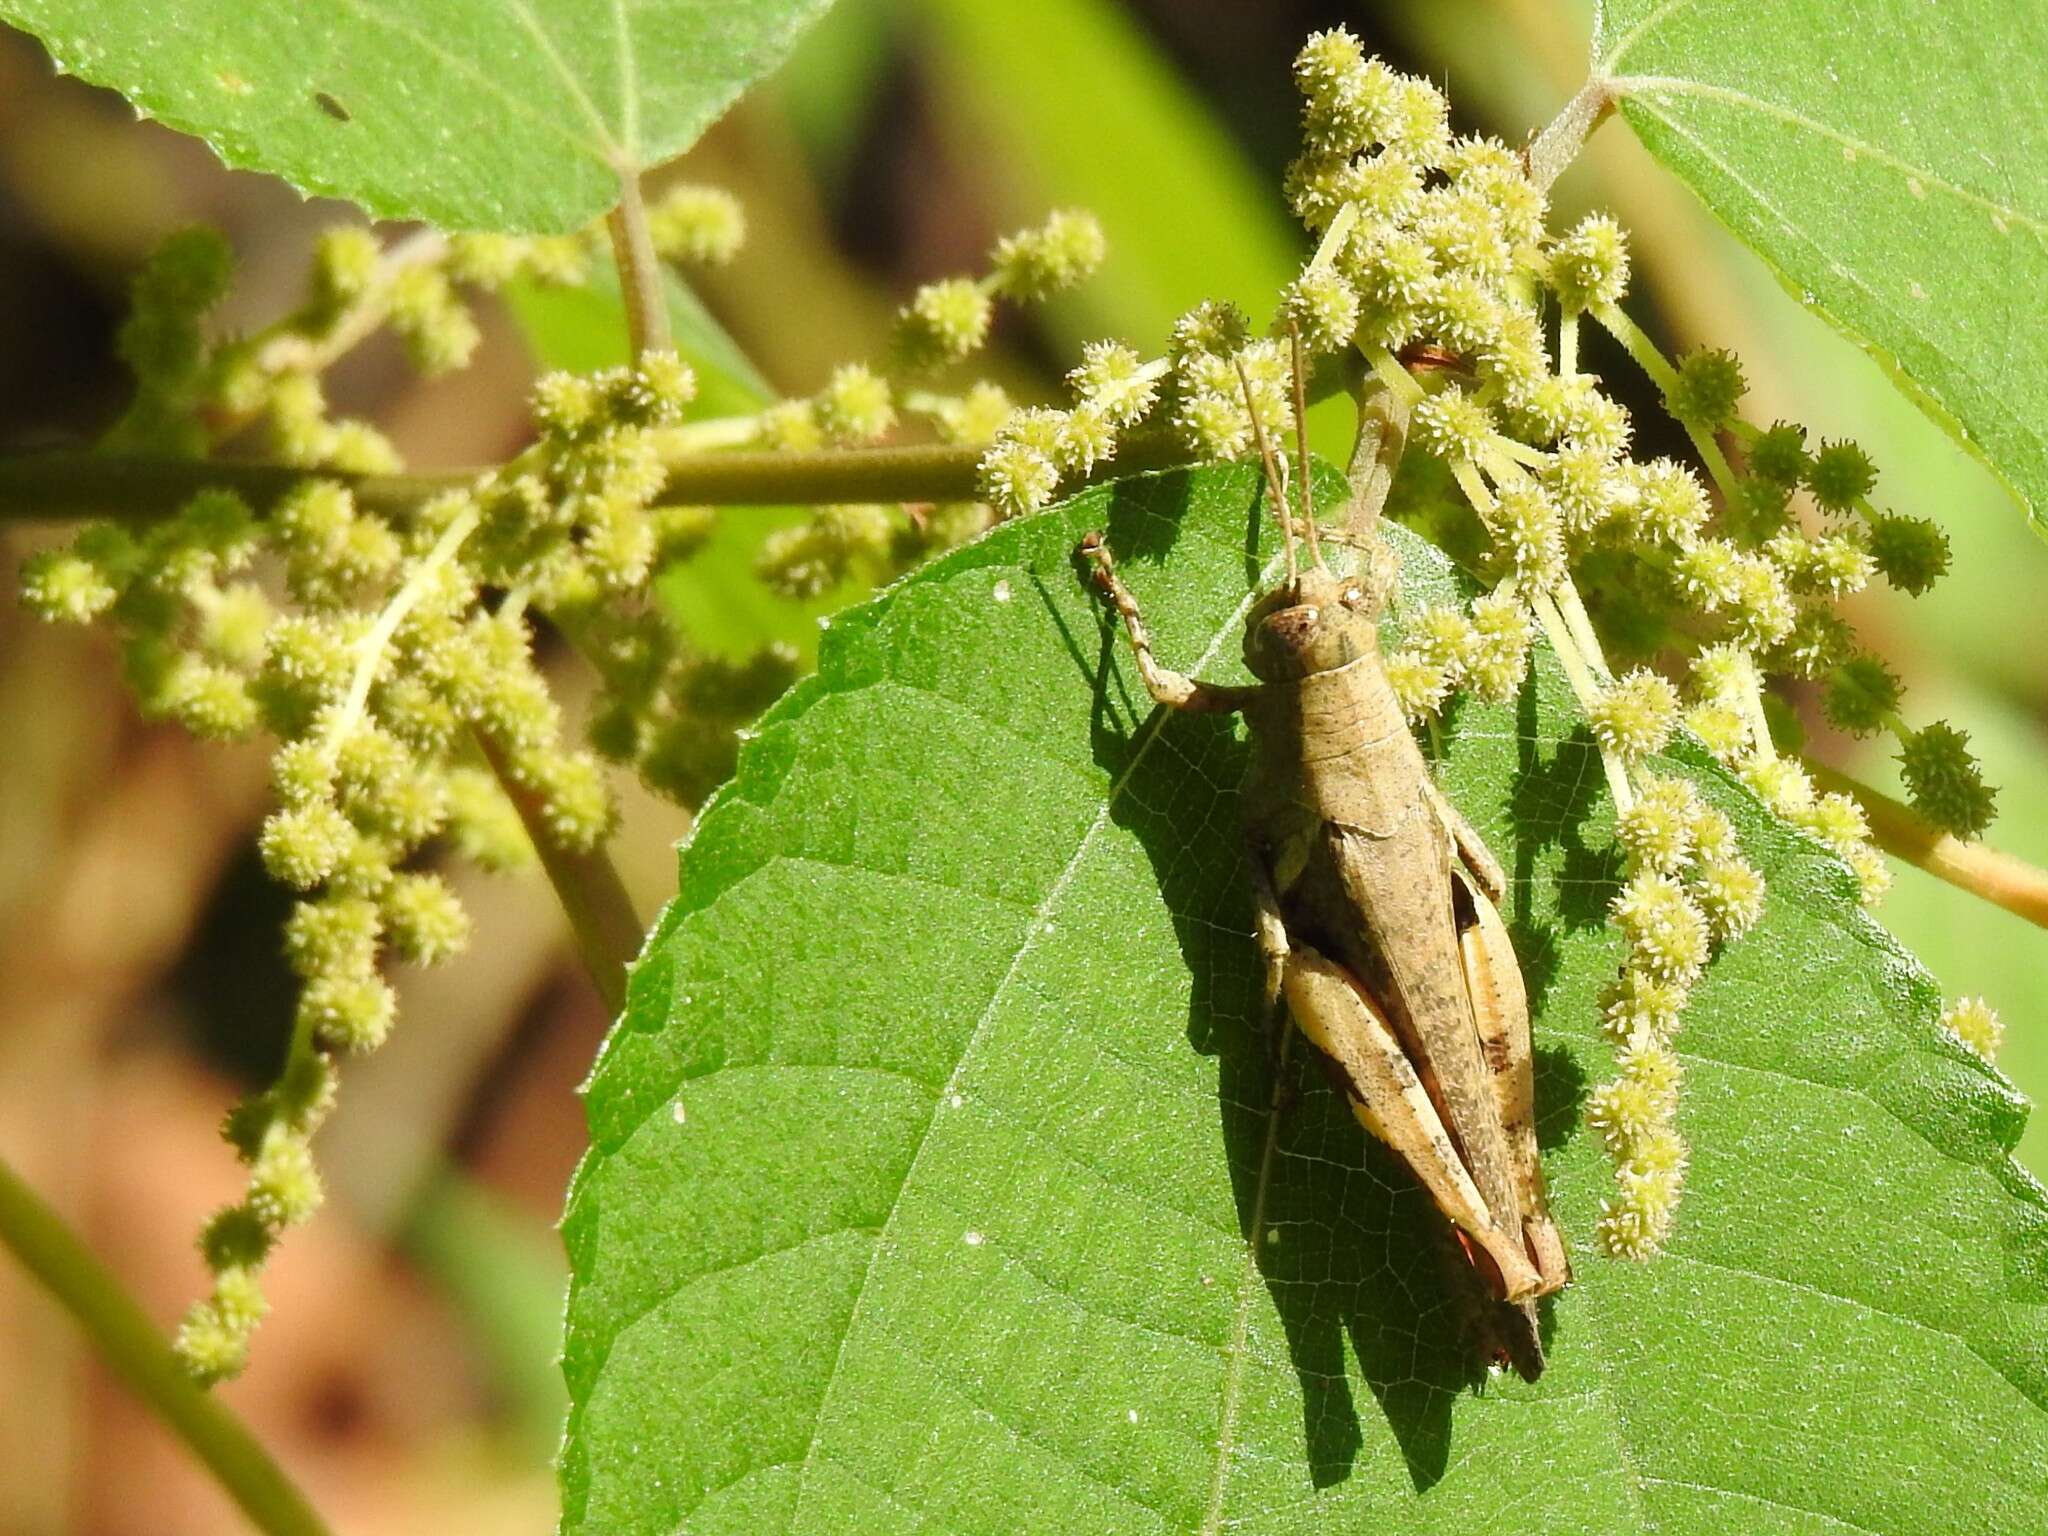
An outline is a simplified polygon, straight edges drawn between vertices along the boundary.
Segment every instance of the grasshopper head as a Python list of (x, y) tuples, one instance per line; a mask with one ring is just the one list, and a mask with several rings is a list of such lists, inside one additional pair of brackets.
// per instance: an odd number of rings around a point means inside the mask
[(1247, 616), (1244, 649), (1246, 665), (1262, 682), (1286, 682), (1338, 668), (1378, 652), (1378, 617), (1382, 604), (1382, 585), (1370, 576), (1339, 576), (1317, 566), (1279, 584), (1256, 602)]

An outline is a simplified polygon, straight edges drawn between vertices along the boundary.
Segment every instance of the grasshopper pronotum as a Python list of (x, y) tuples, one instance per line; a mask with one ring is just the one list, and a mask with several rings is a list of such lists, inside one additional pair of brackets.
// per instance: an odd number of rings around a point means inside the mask
[[(1351, 534), (1368, 556), (1362, 575), (1338, 576), (1326, 566), (1311, 504), (1305, 436), (1301, 438), (1301, 521), (1310, 561), (1302, 567), (1278, 467), (1247, 386), (1246, 397), (1286, 555), (1287, 579), (1259, 597), (1247, 614), (1243, 654), (1257, 684), (1227, 687), (1184, 676), (1157, 663), (1138, 609), (1099, 533), (1084, 538), (1080, 551), (1121, 616), (1145, 686), (1158, 703), (1174, 710), (1244, 713), (1253, 739), (1253, 766), (1243, 795), (1269, 1018), (1283, 1001), (1303, 1035), (1326, 1056), (1360, 1123), (1404, 1159), (1457, 1232), (1467, 1254), (1507, 1310), (1498, 1347), (1531, 1380), (1543, 1368), (1533, 1303), (1570, 1279), (1561, 1239), (1549, 1213), (1534, 1131), (1531, 1036), (1522, 974), (1497, 909), (1506, 878), (1484, 843), (1437, 788), (1380, 663), (1378, 619), (1392, 585), (1392, 564), (1367, 518)], [(1296, 345), (1297, 432), (1303, 415), (1298, 338)]]

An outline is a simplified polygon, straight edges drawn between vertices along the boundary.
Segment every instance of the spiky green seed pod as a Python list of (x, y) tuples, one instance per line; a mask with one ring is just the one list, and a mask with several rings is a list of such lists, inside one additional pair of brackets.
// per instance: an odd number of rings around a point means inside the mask
[(1985, 784), (1979, 763), (1968, 749), (1968, 734), (1940, 720), (1925, 726), (1905, 740), (1898, 756), (1901, 778), (1917, 810), (1940, 827), (1965, 840), (1979, 836), (1993, 820), (1996, 791)]
[(243, 1203), (223, 1207), (214, 1213), (201, 1229), (198, 1242), (202, 1258), (211, 1272), (219, 1274), (235, 1268), (252, 1269), (260, 1267), (274, 1245), (275, 1233)]
[(1882, 659), (1868, 652), (1843, 661), (1828, 678), (1822, 701), (1825, 716), (1834, 726), (1860, 738), (1883, 728), (1899, 706), (1903, 687), (1898, 677)]
[(1849, 439), (1831, 442), (1824, 442), (1807, 468), (1805, 482), (1817, 503), (1826, 510), (1839, 513), (1851, 510), (1875, 486), (1876, 468), (1861, 448)]
[(1884, 514), (1875, 519), (1870, 526), (1869, 553), (1876, 566), (1893, 587), (1912, 596), (1920, 596), (1947, 572), (1951, 556), (1947, 535), (1932, 521), (1898, 514)]
[(1754, 437), (1748, 448), (1748, 466), (1753, 476), (1788, 490), (1797, 486), (1806, 479), (1813, 462), (1805, 447), (1805, 429), (1794, 423), (1781, 421)]
[(1738, 360), (1726, 350), (1701, 348), (1686, 355), (1678, 362), (1676, 383), (1663, 399), (1667, 411), (1681, 423), (1700, 430), (1717, 431), (1729, 425), (1736, 416), (1738, 404), (1747, 388)]

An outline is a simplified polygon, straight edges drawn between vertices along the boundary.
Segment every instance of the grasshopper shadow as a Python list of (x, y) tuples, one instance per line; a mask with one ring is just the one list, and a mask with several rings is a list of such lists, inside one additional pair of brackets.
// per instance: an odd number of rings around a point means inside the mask
[[(1341, 1483), (1364, 1461), (1379, 1471), (1393, 1453), (1418, 1491), (1440, 1481), (1449, 1462), (1452, 1408), (1459, 1393), (1483, 1379), (1466, 1334), (1471, 1290), (1445, 1262), (1449, 1231), (1404, 1166), (1359, 1127), (1342, 1098), (1323, 1082), (1297, 1040), (1277, 1077), (1271, 1035), (1259, 1017), (1260, 984), (1236, 793), (1249, 754), (1241, 723), (1231, 719), (1164, 715), (1112, 665), (1124, 640), (1106, 611), (1093, 638), (1067, 633), (1068, 647), (1096, 686), (1090, 738), (1097, 763), (1121, 786), (1109, 813), (1147, 852), (1192, 985), (1186, 1030), (1192, 1048), (1217, 1060), (1219, 1120), (1240, 1224), (1286, 1337), (1286, 1351), (1301, 1388), (1306, 1457), (1316, 1488)], [(1344, 1353), (1347, 1334), (1362, 1378), (1388, 1429), (1383, 1434), (1364, 1423)], [(1108, 536), (1119, 541), (1114, 506)]]

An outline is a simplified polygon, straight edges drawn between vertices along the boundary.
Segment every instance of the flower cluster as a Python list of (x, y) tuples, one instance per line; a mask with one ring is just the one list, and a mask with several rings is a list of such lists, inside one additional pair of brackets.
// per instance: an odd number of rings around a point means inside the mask
[[(318, 244), (304, 302), (277, 322), (242, 338), (214, 336), (206, 316), (227, 290), (233, 264), (218, 234), (189, 229), (168, 240), (137, 276), (120, 346), (139, 387), (103, 446), (124, 453), (201, 459), (231, 439), (307, 475), (255, 508), (230, 491), (208, 491), (146, 530), (96, 524), (25, 564), (23, 598), (46, 620), (111, 624), (143, 710), (213, 740), (274, 736), (277, 807), (262, 828), (260, 851), (270, 874), (302, 894), (284, 939), (302, 988), (288, 1062), (278, 1083), (235, 1109), (225, 1134), (250, 1171), (245, 1197), (212, 1220), (202, 1241), (216, 1285), (185, 1320), (179, 1352), (208, 1381), (238, 1371), (263, 1304), (256, 1277), (275, 1240), (320, 1202), (310, 1143), (332, 1100), (337, 1057), (377, 1047), (395, 1022), (389, 962), (432, 964), (463, 947), (469, 922), (434, 863), (452, 855), (495, 870), (531, 860), (537, 839), (572, 854), (598, 848), (616, 816), (604, 760), (632, 767), (651, 788), (692, 805), (730, 773), (742, 731), (795, 677), (800, 659), (785, 643), (730, 657), (695, 648), (652, 578), (705, 543), (717, 514), (662, 499), (672, 459), (727, 448), (805, 450), (879, 443), (916, 416), (944, 443), (985, 444), (1018, 413), (993, 383), (929, 388), (930, 376), (985, 344), (1000, 300), (1035, 302), (1084, 278), (1104, 259), (1103, 232), (1090, 215), (1066, 210), (996, 243), (985, 275), (928, 283), (904, 306), (887, 366), (841, 365), (816, 393), (727, 418), (694, 417), (695, 375), (673, 352), (645, 351), (631, 367), (543, 376), (532, 392), (537, 441), (502, 467), (423, 499), (389, 441), (369, 423), (330, 416), (321, 374), (379, 329), (396, 332), (416, 367), (430, 375), (465, 365), (480, 337), (469, 296), (514, 282), (581, 283), (603, 233), (540, 239), (422, 231), (386, 248), (361, 227), (332, 230)], [(987, 527), (990, 508), (968, 502), (828, 505), (764, 541), (758, 571), (772, 589), (799, 598), (883, 580)], [(745, 235), (739, 203), (717, 188), (673, 186), (646, 209), (649, 240), (663, 258), (704, 264), (730, 261)], [(1076, 370), (1102, 415), (1092, 439), (1085, 416), (1066, 434), (1087, 463), (1108, 453), (1107, 432), (1150, 405), (1157, 380), (1126, 349), (1103, 346)], [(600, 679), (581, 751), (533, 657), (535, 619), (563, 636)]]
[[(276, 1240), (321, 1203), (310, 1141), (332, 1105), (338, 1057), (376, 1048), (395, 1022), (389, 964), (433, 965), (464, 948), (469, 918), (435, 863), (452, 855), (493, 870), (530, 862), (536, 837), (571, 851), (595, 848), (613, 827), (614, 800), (597, 756), (570, 746), (562, 712), (533, 660), (532, 612), (591, 642), (605, 686), (593, 726), (596, 742), (676, 794), (700, 795), (729, 765), (733, 735), (794, 673), (786, 650), (734, 664), (691, 655), (646, 593), (651, 573), (704, 538), (709, 510), (658, 505), (666, 447), (694, 393), (693, 373), (671, 353), (648, 353), (634, 367), (543, 378), (534, 394), (540, 440), (505, 467), (423, 502), (376, 491), (398, 456), (371, 426), (328, 418), (319, 372), (380, 325), (397, 331), (417, 365), (434, 372), (466, 362), (477, 332), (457, 285), (490, 289), (514, 278), (574, 281), (588, 268), (588, 240), (423, 235), (386, 250), (352, 227), (320, 241), (306, 303), (281, 322), (244, 339), (210, 340), (203, 317), (225, 290), (230, 266), (220, 238), (202, 230), (174, 235), (139, 274), (121, 348), (138, 375), (137, 397), (108, 439), (124, 451), (198, 455), (245, 429), (308, 474), (259, 510), (229, 490), (208, 490), (149, 527), (94, 524), (25, 564), (24, 600), (45, 619), (110, 624), (142, 711), (217, 741), (273, 736), (276, 804), (258, 841), (267, 871), (302, 895), (285, 930), (285, 951), (302, 984), (286, 1066), (276, 1084), (236, 1107), (223, 1132), (249, 1171), (244, 1197), (213, 1217), (201, 1238), (215, 1286), (187, 1315), (176, 1344), (194, 1374), (211, 1381), (237, 1372), (264, 1307), (257, 1277)], [(728, 253), (739, 232), (737, 209), (725, 195), (683, 188), (654, 209), (657, 242), (706, 260)]]

